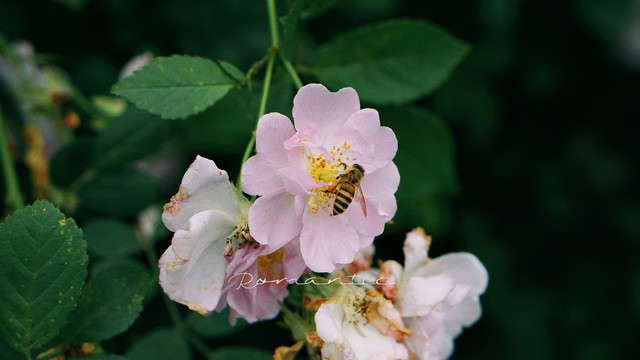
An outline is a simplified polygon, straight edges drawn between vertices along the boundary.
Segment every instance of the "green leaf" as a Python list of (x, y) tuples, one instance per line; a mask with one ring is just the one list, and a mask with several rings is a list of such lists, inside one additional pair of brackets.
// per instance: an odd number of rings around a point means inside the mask
[[(233, 89), (226, 97), (204, 112), (179, 122), (175, 124), (178, 142), (183, 150), (189, 152), (213, 152), (234, 155), (242, 152), (246, 146), (255, 127), (255, 115), (258, 110), (261, 94), (260, 87), (254, 85), (253, 89), (244, 88), (240, 89)], [(272, 82), (268, 101), (269, 107), (268, 111), (274, 111), (290, 115), (294, 92), (292, 84), (286, 76), (281, 76)]]
[(125, 356), (112, 354), (97, 354), (93, 355), (80, 357), (72, 357), (68, 359), (72, 360), (76, 359), (81, 360), (79, 359), (86, 360), (128, 360)]
[(87, 1), (88, 0), (53, 0), (54, 2), (66, 7), (71, 11), (76, 12), (78, 12), (83, 9)]
[(229, 321), (229, 311), (227, 307), (226, 309), (219, 313), (214, 313), (204, 316), (194, 312), (189, 313), (186, 319), (186, 324), (191, 328), (199, 335), (206, 338), (212, 338), (225, 336), (239, 331), (249, 325), (244, 319), (238, 319), (235, 325), (231, 325)]
[(139, 108), (168, 119), (186, 118), (191, 115), (201, 112), (225, 96), (231, 88), (241, 85), (245, 80), (245, 75), (231, 64), (222, 62), (217, 63), (200, 57), (182, 56), (174, 56), (166, 58), (161, 57), (155, 59), (132, 75), (123, 79), (111, 89), (112, 93), (127, 99)]
[(86, 253), (86, 243), (82, 236), (82, 232), (71, 218), (67, 218), (49, 202), (42, 200), (15, 212), (0, 225), (0, 304), (0, 334), (5, 342), (12, 348), (25, 354), (42, 346), (57, 335), (66, 322), (69, 314), (75, 307), (87, 274), (88, 257)]
[(312, 19), (322, 15), (328, 12), (334, 8), (336, 4), (338, 4), (339, 0), (311, 0), (311, 3), (305, 10), (302, 14), (302, 19)]
[[(392, 128), (399, 140), (398, 151), (394, 161), (398, 168), (401, 175), (401, 181), (396, 197), (399, 204), (397, 217), (406, 219), (408, 224), (398, 224), (409, 226), (421, 225), (429, 228), (431, 233), (438, 233), (433, 231), (432, 226), (436, 227), (438, 219), (433, 214), (440, 214), (438, 210), (445, 209), (441, 198), (456, 194), (459, 186), (454, 163), (455, 148), (452, 134), (446, 123), (432, 113), (425, 109), (415, 106), (404, 106), (402, 107), (384, 108), (380, 109), (380, 117), (384, 123)], [(447, 218), (442, 218), (442, 225), (446, 226)]]
[(234, 347), (226, 347), (220, 348), (212, 353), (208, 360), (234, 360), (238, 359), (249, 360), (269, 360), (273, 359), (273, 354), (265, 350), (257, 348), (245, 347)]
[(378, 104), (397, 104), (409, 102), (429, 94), (435, 90), (443, 83), (469, 50), (469, 46), (431, 23), (421, 20), (400, 19), (387, 21), (359, 28), (336, 38), (320, 47), (313, 61), (311, 71), (322, 83), (335, 90), (344, 87), (354, 87), (362, 100)]
[(85, 288), (76, 310), (71, 314), (68, 324), (63, 330), (63, 338), (68, 342), (101, 341), (112, 337), (125, 331), (131, 326), (142, 310), (142, 305), (144, 298), (154, 284), (152, 275), (136, 266), (126, 265), (114, 265), (92, 275)]
[(99, 135), (96, 142), (96, 152), (101, 155), (98, 159), (98, 166), (106, 166), (113, 167), (124, 164), (151, 154), (159, 149), (164, 142), (169, 137), (170, 129), (170, 123), (166, 120), (158, 119), (144, 112), (134, 109), (129, 109), (124, 115), (116, 119), (112, 120), (109, 124)]
[(94, 218), (82, 226), (87, 242), (88, 250), (91, 255), (95, 255), (103, 257), (124, 257), (132, 254), (138, 250), (141, 244), (131, 226), (116, 218)]
[(128, 360), (168, 359), (191, 359), (191, 349), (181, 334), (177, 330), (170, 328), (161, 328), (152, 332), (137, 342), (126, 353)]
[(77, 191), (83, 206), (96, 212), (109, 215), (124, 216), (136, 215), (155, 199), (157, 191), (157, 186), (154, 179), (145, 173), (134, 170), (124, 170), (120, 172), (95, 176), (87, 182)]

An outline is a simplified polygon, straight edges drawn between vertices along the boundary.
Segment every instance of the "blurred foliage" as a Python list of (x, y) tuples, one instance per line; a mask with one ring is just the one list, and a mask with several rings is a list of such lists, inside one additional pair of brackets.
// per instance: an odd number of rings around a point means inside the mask
[[(411, 107), (381, 108), (382, 123), (395, 129), (400, 143), (398, 162), (402, 176), (397, 219), (376, 243), (378, 259), (401, 258), (401, 240), (412, 227), (422, 226), (435, 236), (431, 256), (451, 251), (469, 251), (479, 256), (490, 272), (490, 285), (482, 299), (484, 317), (457, 340), (453, 359), (624, 359), (640, 330), (640, 205), (638, 189), (639, 141), (631, 124), (639, 115), (640, 55), (640, 6), (633, 0), (600, 1), (466, 0), (344, 0), (313, 3), (290, 30), (298, 34), (286, 47), (306, 82), (318, 81), (310, 70), (318, 46), (358, 27), (378, 21), (402, 18), (428, 19), (472, 47), (468, 55), (441, 88)], [(254, 126), (260, 94), (259, 82), (252, 88), (233, 89), (212, 107), (185, 120), (169, 122), (131, 108), (122, 114), (112, 98), (93, 99), (93, 95), (107, 96), (125, 63), (135, 56), (150, 50), (155, 57), (182, 54), (230, 62), (246, 73), (264, 54), (270, 44), (266, 11), (262, 2), (228, 1), (0, 0), (0, 32), (8, 41), (27, 40), (35, 50), (34, 62), (64, 72), (74, 88), (42, 89), (43, 93), (85, 94), (87, 103), (74, 97), (73, 105), (43, 107), (41, 103), (17, 106), (19, 93), (1, 87), (0, 102), (10, 134), (9, 146), (14, 154), (28, 153), (19, 143), (21, 111), (34, 111), (61, 127), (77, 114), (81, 122), (65, 130), (50, 164), (50, 181), (37, 188), (38, 162), (19, 164), (20, 186), (31, 203), (41, 190), (86, 230), (89, 254), (102, 259), (94, 266), (90, 281), (100, 281), (109, 268), (140, 265), (107, 263), (114, 256), (135, 264), (153, 252), (163, 252), (170, 242), (170, 233), (144, 232), (150, 220), (136, 216), (144, 209), (167, 201), (177, 188), (182, 174), (197, 153), (212, 158), (235, 179), (242, 153)], [(144, 300), (145, 307), (131, 329), (117, 336), (117, 331), (100, 332), (98, 338), (116, 335), (101, 344), (107, 353), (124, 354), (128, 360), (172, 353), (177, 358), (203, 358), (191, 349), (183, 335), (167, 327), (173, 322), (155, 288)], [(291, 336), (273, 321), (250, 326), (237, 333), (222, 331), (205, 340), (210, 347), (253, 345), (265, 350), (245, 350), (257, 358), (267, 357), (276, 346), (293, 344)], [(283, 72), (275, 72), (267, 110), (290, 114), (294, 87)], [(93, 244), (108, 236), (103, 229), (108, 221), (123, 235), (121, 253)], [(188, 328), (195, 332), (220, 318), (199, 318), (180, 307)], [(214, 353), (210, 358), (232, 358), (244, 350), (236, 348)], [(22, 358), (4, 344), (0, 342), (0, 358)], [(443, 168), (438, 174), (421, 174), (421, 168), (430, 164)], [(287, 15), (289, 1), (278, 1), (280, 16)], [(455, 168), (448, 167), (444, 157), (455, 159)], [(123, 357), (101, 355), (90, 358), (119, 359)], [(112, 113), (97, 105), (105, 100)], [(59, 77), (46, 69), (44, 78)], [(437, 154), (427, 151), (441, 143)], [(87, 299), (84, 306), (99, 306)], [(141, 283), (149, 274), (140, 273)]]

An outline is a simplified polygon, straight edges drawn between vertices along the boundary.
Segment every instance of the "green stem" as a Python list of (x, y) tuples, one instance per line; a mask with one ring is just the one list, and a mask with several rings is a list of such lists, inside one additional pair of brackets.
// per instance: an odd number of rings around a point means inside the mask
[(295, 86), (299, 89), (303, 86), (303, 84), (300, 78), (292, 64), (287, 57), (282, 49), (279, 49), (278, 53), (283, 64)]
[[(266, 110), (266, 103), (268, 98), (275, 59), (273, 49), (278, 49), (280, 45), (280, 41), (277, 24), (277, 17), (275, 5), (275, 0), (266, 0), (269, 22), (272, 47), (267, 55), (268, 56), (267, 65), (265, 72), (262, 95), (257, 119), (259, 120), (264, 114)], [(245, 149), (241, 163), (241, 167), (245, 163), (253, 151), (255, 145), (258, 122), (256, 122), (256, 125), (249, 142)], [(241, 172), (240, 170), (236, 182), (236, 187), (241, 190)]]
[(275, 4), (275, 0), (266, 0), (269, 20), (271, 40), (271, 44), (273, 48), (278, 48), (280, 45), (280, 41), (278, 29), (277, 24), (278, 24)]
[[(268, 96), (271, 80), (274, 65), (275, 57), (271, 56), (268, 61), (265, 76), (261, 100), (259, 108), (258, 120), (264, 115), (266, 108), (266, 104)], [(241, 166), (246, 162), (250, 155), (253, 151), (256, 140), (256, 136), (258, 124), (256, 121), (256, 125), (251, 138), (245, 149), (241, 163)], [(236, 181), (236, 187), (241, 191), (241, 171), (240, 171)]]
[(8, 142), (3, 121), (2, 111), (0, 107), (0, 153), (5, 184), (7, 191), (6, 199), (5, 199), (7, 207), (15, 210), (23, 208), (25, 206), (23, 196), (20, 190), (18, 180), (12, 159), (10, 153)]
[(212, 353), (211, 349), (207, 346), (205, 342), (196, 335), (189, 329), (185, 328), (184, 333), (189, 341), (193, 347), (201, 353), (206, 359), (210, 359)]

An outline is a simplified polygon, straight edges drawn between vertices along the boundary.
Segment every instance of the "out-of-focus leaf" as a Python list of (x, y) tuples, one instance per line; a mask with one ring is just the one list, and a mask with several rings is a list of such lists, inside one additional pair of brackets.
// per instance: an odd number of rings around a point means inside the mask
[[(245, 88), (232, 90), (226, 97), (204, 112), (174, 124), (176, 127), (177, 139), (184, 151), (204, 153), (208, 151), (235, 155), (242, 152), (250, 138), (251, 132), (255, 129), (256, 119), (260, 98), (260, 87), (256, 86), (251, 90)], [(272, 83), (268, 103), (268, 112), (276, 111), (289, 116), (291, 112), (294, 92), (290, 81), (285, 77), (276, 79)]]
[(302, 19), (311, 19), (319, 16), (324, 14), (332, 9), (337, 4), (339, 0), (311, 0), (311, 2), (302, 14)]
[(158, 150), (165, 140), (169, 135), (170, 122), (163, 119), (158, 119), (147, 113), (134, 109), (130, 109), (124, 115), (119, 118), (112, 120), (106, 128), (99, 134), (96, 144), (97, 162), (98, 166), (107, 166), (111, 167), (121, 165), (131, 161), (139, 159)]
[(111, 215), (124, 216), (135, 215), (143, 209), (156, 198), (157, 186), (153, 178), (143, 172), (132, 170), (125, 170), (120, 172), (95, 176), (81, 187), (78, 191), (83, 206), (94, 211), (104, 214)]
[(201, 315), (195, 312), (190, 312), (186, 319), (186, 324), (196, 332), (200, 336), (208, 338), (222, 337), (236, 332), (246, 327), (248, 323), (242, 319), (238, 319), (235, 325), (231, 325), (229, 321), (229, 312), (227, 307), (226, 309), (219, 313), (213, 313), (206, 316)]
[(186, 360), (191, 359), (191, 349), (186, 341), (179, 332), (171, 328), (160, 328), (150, 333), (132, 346), (126, 353), (127, 359), (132, 360), (165, 359), (182, 359)]
[(244, 74), (231, 64), (222, 62), (217, 63), (203, 58), (187, 56), (174, 56), (166, 58), (156, 58), (132, 75), (125, 78), (112, 87), (112, 93), (125, 98), (140, 108), (169, 119), (185, 118), (191, 115), (201, 112), (225, 96), (231, 88), (241, 85), (245, 80)]
[(310, 0), (298, 0), (293, 3), (289, 12), (286, 16), (281, 17), (279, 20), (282, 25), (283, 35), (283, 47), (287, 52), (291, 52), (292, 50), (295, 39), (295, 36), (302, 12), (307, 6)]
[(209, 358), (209, 360), (233, 360), (237, 359), (250, 360), (268, 360), (273, 359), (273, 354), (266, 351), (262, 349), (257, 348), (245, 347), (223, 347), (213, 352)]
[(0, 359), (7, 360), (23, 360), (25, 359), (25, 355), (14, 350), (8, 346), (5, 342), (0, 339)]
[(79, 359), (86, 360), (129, 360), (125, 356), (112, 354), (95, 354), (95, 355), (79, 357), (72, 357), (68, 359), (73, 360), (81, 360)]
[(94, 218), (83, 225), (84, 234), (87, 241), (88, 250), (91, 255), (106, 257), (124, 257), (134, 253), (140, 247), (140, 243), (136, 235), (131, 226), (116, 218)]
[(58, 334), (76, 304), (86, 277), (88, 260), (85, 241), (80, 230), (72, 218), (67, 218), (49, 202), (41, 200), (16, 212), (0, 224), (0, 304), (0, 334), (5, 342), (15, 350), (27, 353), (44, 345)]
[(430, 227), (430, 232), (437, 235), (432, 226), (439, 224), (445, 228), (448, 221), (443, 211), (448, 209), (442, 202), (444, 197), (457, 193), (459, 185), (455, 169), (454, 156), (454, 143), (452, 134), (446, 123), (427, 110), (416, 106), (404, 106), (402, 107), (384, 108), (380, 109), (381, 120), (386, 125), (390, 126), (395, 133), (399, 142), (397, 155), (394, 160), (401, 175), (400, 185), (396, 195), (399, 205), (398, 216), (401, 220), (403, 216), (410, 223), (401, 225), (413, 226), (420, 224)]
[(55, 2), (67, 8), (72, 11), (77, 12), (83, 9), (87, 1), (88, 0), (52, 0)]
[(619, 41), (623, 31), (631, 22), (637, 2), (633, 0), (611, 0), (607, 1), (591, 0), (580, 0), (576, 2), (583, 19), (587, 24), (601, 39), (610, 44), (614, 44)]
[(339, 36), (320, 47), (313, 61), (311, 71), (323, 83), (334, 90), (344, 87), (354, 87), (362, 100), (378, 104), (394, 104), (405, 103), (427, 95), (435, 90), (443, 83), (469, 50), (469, 45), (455, 38), (444, 30), (426, 21), (404, 19), (391, 20), (359, 28)]
[(350, 20), (357, 20), (360, 22), (369, 21), (377, 19), (387, 18), (395, 14), (396, 10), (402, 3), (396, 0), (351, 0), (349, 1), (342, 1), (337, 8), (338, 12), (342, 13), (346, 16), (349, 16)]
[(154, 284), (152, 276), (145, 271), (136, 266), (124, 265), (115, 265), (104, 269), (92, 275), (85, 288), (76, 310), (71, 314), (68, 324), (63, 330), (63, 337), (68, 342), (101, 341), (112, 337), (126, 330), (131, 326), (142, 310), (142, 303), (145, 296)]
[(51, 161), (51, 179), (57, 186), (68, 186), (85, 172), (89, 169), (95, 158), (95, 137), (79, 137), (63, 148), (56, 152)]

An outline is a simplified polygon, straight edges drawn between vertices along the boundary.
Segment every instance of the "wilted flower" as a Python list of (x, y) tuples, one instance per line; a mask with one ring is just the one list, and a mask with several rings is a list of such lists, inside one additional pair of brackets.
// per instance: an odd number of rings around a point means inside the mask
[[(320, 84), (311, 84), (300, 89), (294, 100), (293, 113), (294, 124), (284, 115), (277, 113), (266, 114), (259, 121), (256, 140), (257, 153), (244, 164), (242, 172), (242, 187), (246, 193), (260, 196), (249, 211), (249, 225), (255, 241), (278, 248), (296, 238), (300, 237), (300, 249), (305, 262), (315, 272), (330, 272), (336, 269), (336, 265), (350, 263), (359, 249), (372, 243), (374, 237), (382, 233), (385, 223), (394, 216), (397, 206), (394, 194), (399, 185), (399, 172), (392, 161), (397, 150), (397, 139), (389, 128), (380, 126), (378, 113), (372, 109), (361, 109), (357, 93), (351, 88), (345, 88), (333, 94)], [(364, 172), (364, 177), (353, 185), (359, 185), (363, 195), (344, 193), (340, 200), (345, 212), (334, 215), (333, 207), (338, 193), (337, 185), (356, 163)]]
[(159, 260), (161, 286), (170, 298), (202, 314), (206, 314), (216, 309), (220, 311), (228, 304), (231, 309), (231, 322), (240, 316), (251, 322), (271, 318), (277, 315), (282, 300), (288, 293), (286, 289), (287, 282), (269, 283), (238, 286), (236, 278), (240, 274), (248, 274), (257, 278), (291, 278), (294, 282), (306, 268), (295, 242), (290, 243), (287, 247), (274, 251), (253, 241), (248, 229), (246, 220), (249, 204), (243, 197), (236, 198), (226, 172), (217, 168), (213, 161), (198, 156), (185, 174), (179, 191), (166, 206), (162, 217), (166, 227), (175, 232), (172, 243)]
[(409, 354), (403, 342), (410, 333), (404, 326), (400, 315), (391, 302), (374, 290), (365, 290), (361, 288), (344, 287), (341, 294), (322, 304), (315, 315), (316, 330), (318, 335), (324, 342), (321, 350), (323, 359), (409, 359)]
[(238, 230), (246, 227), (243, 214), (235, 197), (226, 172), (217, 168), (212, 160), (198, 156), (183, 177), (178, 193), (172, 197), (171, 202), (165, 205), (162, 218), (168, 229), (175, 232), (171, 246), (164, 252), (159, 262), (159, 279), (164, 291), (172, 300), (186, 305), (191, 309), (203, 314), (209, 313), (216, 308), (222, 293), (228, 262), (224, 255), (228, 237), (241, 238), (242, 232)]
[(404, 248), (405, 258), (404, 269), (394, 261), (388, 261), (381, 265), (381, 273), (396, 280), (396, 285), (381, 286), (385, 295), (392, 294), (396, 307), (412, 333), (407, 341), (411, 351), (420, 359), (447, 359), (453, 351), (453, 339), (461, 333), (463, 327), (469, 327), (481, 317), (479, 297), (486, 289), (488, 281), (487, 271), (480, 261), (471, 253), (450, 253), (431, 260), (427, 256), (428, 248), (431, 240), (422, 229), (416, 229), (407, 235)]

